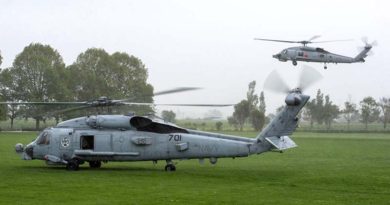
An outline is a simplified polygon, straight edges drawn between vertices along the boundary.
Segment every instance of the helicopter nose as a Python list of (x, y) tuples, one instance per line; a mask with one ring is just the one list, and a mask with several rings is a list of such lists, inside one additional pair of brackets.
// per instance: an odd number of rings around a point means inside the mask
[(273, 55), (273, 58), (280, 59), (281, 55), (282, 54), (277, 54)]
[(30, 144), (26, 146), (23, 153), (23, 159), (26, 160), (31, 160), (33, 157), (33, 145)]

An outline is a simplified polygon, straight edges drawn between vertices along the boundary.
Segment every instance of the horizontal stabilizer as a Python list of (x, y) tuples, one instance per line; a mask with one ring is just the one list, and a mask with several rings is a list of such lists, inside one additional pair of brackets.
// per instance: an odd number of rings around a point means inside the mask
[(282, 151), (291, 148), (297, 147), (297, 146), (294, 141), (293, 141), (287, 136), (282, 136), (280, 137), (274, 136), (272, 137), (268, 137), (264, 138), (273, 146), (273, 148), (279, 151)]

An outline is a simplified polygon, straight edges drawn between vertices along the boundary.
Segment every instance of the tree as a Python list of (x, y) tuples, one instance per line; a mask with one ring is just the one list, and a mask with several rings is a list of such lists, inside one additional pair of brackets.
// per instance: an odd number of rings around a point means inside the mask
[(340, 112), (338, 106), (333, 104), (333, 103), (330, 99), (329, 95), (326, 95), (325, 98), (325, 102), (323, 110), (323, 121), (324, 121), (327, 128), (329, 130), (333, 121), (333, 120), (337, 118)]
[(221, 131), (223, 123), (221, 121), (217, 121), (219, 122), (216, 122), (215, 127), (216, 125), (216, 130), (219, 131)]
[(0, 53), (0, 66), (2, 63), (2, 59), (3, 59), (1, 54), (1, 50)]
[[(18, 101), (22, 98), (21, 94), (20, 87), (17, 83), (18, 75), (15, 69), (10, 68), (8, 69), (3, 69), (1, 73), (0, 74), (0, 93), (2, 100), (7, 101)], [(10, 126), (12, 130), (14, 124), (14, 120), (20, 113), (20, 106), (16, 105), (6, 105), (8, 106), (4, 106), (4, 112), (6, 115), (10, 120)]]
[[(75, 93), (74, 100), (79, 101), (92, 100), (97, 98), (100, 96), (108, 96), (109, 98), (120, 99), (126, 98), (134, 102), (140, 102), (153, 103), (153, 86), (147, 83), (148, 73), (146, 68), (140, 59), (137, 58), (124, 53), (117, 52), (111, 55), (107, 53), (104, 49), (90, 48), (78, 56), (76, 62), (69, 66), (68, 67), (72, 77), (71, 90)], [(130, 110), (137, 110), (139, 114), (146, 114), (155, 111), (149, 106), (131, 106)], [(113, 108), (117, 110), (121, 108)]]
[(163, 119), (168, 122), (174, 123), (176, 121), (175, 117), (176, 119), (176, 114), (171, 110), (167, 111), (169, 110), (163, 110), (161, 114)]
[(343, 115), (347, 122), (347, 128), (349, 131), (350, 127), (350, 124), (354, 117), (358, 111), (356, 108), (356, 104), (355, 104), (349, 100), (344, 103), (344, 107), (345, 107), (342, 111)]
[[(7, 119), (7, 105), (0, 105), (0, 121), (3, 121)], [(4, 101), (3, 96), (0, 95), (0, 101)]]
[(361, 120), (364, 124), (366, 129), (368, 128), (368, 123), (371, 123), (377, 120), (380, 112), (378, 108), (378, 106), (374, 98), (370, 97), (365, 97), (360, 103), (361, 109), (360, 107), (361, 115)]
[(383, 125), (384, 129), (388, 128), (387, 127), (387, 123), (389, 123), (390, 121), (390, 98), (381, 97), (378, 104), (381, 110), (382, 114), (382, 120), (381, 118)]
[(250, 111), (249, 106), (249, 102), (246, 100), (242, 100), (242, 101), (234, 106), (234, 109), (233, 116), (235, 119), (237, 123), (240, 130), (241, 132), (243, 129), (243, 127), (247, 118), (249, 117)]
[(260, 131), (263, 127), (265, 123), (265, 117), (264, 113), (257, 109), (253, 110), (252, 110), (250, 114), (250, 118), (251, 120), (252, 126), (256, 131)]
[(254, 95), (255, 91), (256, 81), (253, 81), (249, 83), (248, 87), (247, 96), (247, 100), (250, 112), (251, 111), (254, 109), (256, 109), (257, 105), (259, 101), (258, 97), (255, 93)]
[(318, 89), (315, 101), (312, 101), (316, 103), (314, 106), (313, 111), (315, 111), (311, 114), (313, 114), (313, 117), (317, 123), (321, 125), (323, 122), (324, 117), (323, 119), (324, 110), (323, 112), (324, 106), (324, 94), (320, 92), (322, 91), (319, 89)]
[(253, 128), (257, 131), (261, 129), (264, 125), (265, 121), (265, 108), (266, 110), (264, 94), (262, 91), (259, 98), (258, 95), (254, 94), (255, 92), (256, 81), (253, 81), (249, 83), (248, 88), (247, 94), (248, 108), (248, 117), (251, 124)]
[(227, 117), (229, 118), (227, 119), (230, 126), (233, 126), (235, 130), (238, 130), (238, 126), (239, 126), (237, 121), (236, 118), (233, 117), (233, 116), (229, 116), (231, 117)]
[[(12, 78), (14, 79), (17, 86), (18, 96), (21, 98), (17, 100), (32, 101), (41, 101), (46, 102), (55, 101), (55, 94), (63, 92), (62, 88), (58, 83), (61, 78), (58, 74), (64, 72), (62, 71), (65, 67), (63, 60), (59, 53), (48, 45), (44, 45), (37, 43), (31, 43), (29, 46), (25, 47), (21, 53), (17, 55), (13, 63), (12, 74), (13, 74)], [(33, 117), (36, 121), (36, 129), (39, 129), (40, 121), (44, 119), (44, 116), (50, 108), (46, 106), (29, 106), (27, 110), (29, 116)]]
[(266, 110), (266, 106), (265, 101), (264, 93), (265, 92), (261, 91), (259, 99), (259, 111), (263, 113), (265, 115)]
[(315, 119), (314, 119), (316, 108), (316, 100), (314, 99), (310, 100), (312, 101), (308, 101), (303, 110), (303, 119), (310, 122), (310, 128), (313, 128), (313, 126)]

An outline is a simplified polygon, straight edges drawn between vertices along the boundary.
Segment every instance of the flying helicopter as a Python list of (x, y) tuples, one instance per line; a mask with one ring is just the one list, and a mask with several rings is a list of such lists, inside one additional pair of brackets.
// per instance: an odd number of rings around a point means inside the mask
[(363, 37), (362, 40), (365, 46), (360, 49), (360, 53), (354, 57), (350, 57), (337, 54), (329, 52), (322, 48), (316, 47), (310, 47), (306, 45), (316, 43), (323, 43), (345, 41), (350, 41), (349, 39), (345, 40), (319, 41), (313, 41), (321, 36), (316, 35), (307, 40), (297, 41), (281, 40), (258, 38), (253, 39), (255, 40), (270, 41), (274, 42), (291, 43), (296, 43), (301, 44), (304, 46), (295, 47), (291, 47), (287, 48), (276, 54), (272, 57), (284, 62), (290, 60), (295, 67), (298, 64), (297, 61), (313, 62), (317, 62), (324, 63), (324, 69), (327, 69), (327, 63), (336, 63), (334, 64), (343, 63), (353, 63), (364, 62), (372, 47), (377, 45), (376, 41), (369, 43), (366, 37)]
[(286, 106), (255, 138), (249, 138), (187, 129), (152, 117), (132, 115), (96, 115), (81, 117), (61, 122), (54, 127), (43, 130), (34, 141), (25, 146), (21, 143), (15, 144), (15, 151), (20, 154), (22, 159), (27, 160), (39, 159), (44, 161), (49, 165), (64, 165), (69, 170), (78, 170), (79, 166), (87, 162), (91, 168), (101, 168), (102, 162), (115, 161), (151, 161), (156, 164), (158, 160), (166, 160), (165, 171), (176, 171), (174, 160), (187, 159), (199, 159), (201, 164), (207, 157), (212, 165), (218, 162), (218, 158), (227, 158), (246, 157), (253, 154), (258, 154), (269, 151), (283, 151), (297, 146), (289, 137), (297, 127), (299, 119), (297, 115), (311, 97), (303, 94), (303, 90), (321, 78), (319, 72), (307, 67), (303, 68), (299, 86), (294, 89), (289, 89), (276, 72), (272, 72), (265, 82), (264, 87), (272, 91), (282, 92), (286, 94), (285, 100)]

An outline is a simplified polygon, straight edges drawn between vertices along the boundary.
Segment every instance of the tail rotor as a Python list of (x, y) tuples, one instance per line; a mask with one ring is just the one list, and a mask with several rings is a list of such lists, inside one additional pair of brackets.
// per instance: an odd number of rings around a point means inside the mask
[(276, 70), (272, 71), (268, 76), (265, 81), (264, 85), (264, 89), (277, 93), (281, 93), (288, 94), (294, 92), (301, 92), (311, 86), (315, 83), (322, 79), (322, 75), (315, 69), (309, 66), (303, 64), (299, 79), (298, 85), (295, 89), (291, 89), (287, 84), (282, 78)]

